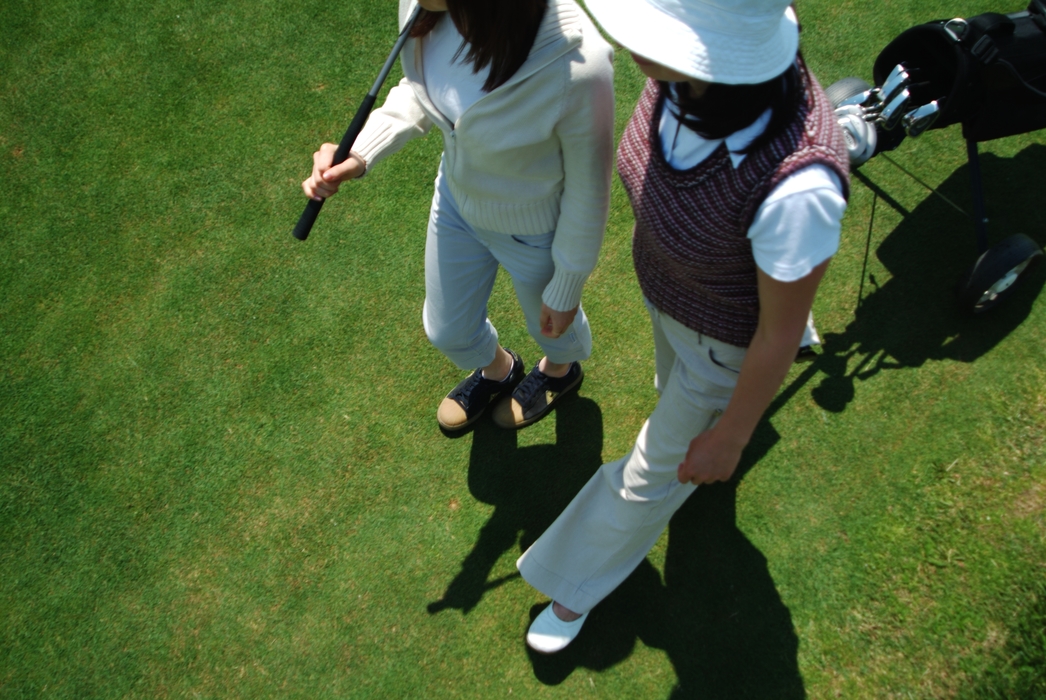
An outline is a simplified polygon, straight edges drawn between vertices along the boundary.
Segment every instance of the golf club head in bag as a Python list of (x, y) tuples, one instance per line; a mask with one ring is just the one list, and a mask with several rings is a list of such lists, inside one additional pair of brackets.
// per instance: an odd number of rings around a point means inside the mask
[(856, 106), (864, 108), (868, 108), (877, 103), (878, 95), (876, 88), (871, 88), (850, 97), (844, 99), (838, 103), (837, 107)]
[(906, 89), (911, 83), (911, 76), (902, 64), (897, 64), (891, 71), (879, 91), (879, 100), (884, 106), (890, 104), (902, 90)]
[(918, 136), (931, 127), (937, 119), (941, 111), (938, 100), (934, 100), (909, 112), (902, 117), (902, 124), (908, 136), (913, 138)]
[(877, 141), (877, 134), (876, 125), (866, 119), (864, 108), (859, 105), (843, 105), (835, 109), (836, 118), (842, 130), (847, 148), (851, 166), (855, 168), (868, 161), (876, 151)]
[(911, 96), (907, 88), (900, 90), (896, 95), (883, 109), (879, 117), (879, 121), (886, 130), (893, 130), (900, 122), (910, 102)]

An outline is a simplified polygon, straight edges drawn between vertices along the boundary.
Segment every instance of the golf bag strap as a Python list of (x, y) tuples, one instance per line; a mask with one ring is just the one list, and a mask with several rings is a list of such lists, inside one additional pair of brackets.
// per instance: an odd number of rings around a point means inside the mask
[[(1013, 35), (1016, 26), (1012, 18), (1001, 13), (989, 12), (968, 19), (968, 30), (961, 43), (968, 46), (968, 53), (984, 66), (997, 64), (1003, 67), (1029, 92), (1046, 100), (1046, 93), (1029, 84), (1009, 61), (999, 58), (1000, 52), (995, 39)], [(1041, 0), (1035, 0), (1028, 9), (1040, 30), (1046, 31), (1046, 15), (1036, 12), (1041, 9), (1046, 14), (1046, 4)]]
[(1033, 21), (1040, 30), (1046, 33), (1046, 0), (1032, 0), (1027, 9)]
[(994, 38), (1012, 35), (1016, 27), (1012, 19), (1000, 13), (988, 12), (967, 20), (968, 29), (961, 42), (968, 46), (969, 53), (984, 65), (989, 65), (995, 62), (999, 55), (999, 51)]

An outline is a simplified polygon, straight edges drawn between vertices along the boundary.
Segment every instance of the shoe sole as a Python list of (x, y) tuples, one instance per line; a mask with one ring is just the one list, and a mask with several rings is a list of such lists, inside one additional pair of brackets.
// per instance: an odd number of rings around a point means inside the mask
[(561, 400), (577, 390), (580, 386), (584, 378), (584, 369), (580, 370), (577, 380), (557, 395), (553, 402), (549, 404), (544, 412), (536, 416), (513, 425), (509, 426), (497, 425), (505, 429), (514, 429), (518, 430), (533, 424), (548, 416), (554, 409), (557, 403)]
[(463, 423), (453, 426), (443, 423), (437, 416), (437, 421), (440, 427), (449, 432), (458, 432), (463, 430), (472, 425), (482, 417), (486, 412), (486, 408), (485, 408), (472, 418), (467, 420)]

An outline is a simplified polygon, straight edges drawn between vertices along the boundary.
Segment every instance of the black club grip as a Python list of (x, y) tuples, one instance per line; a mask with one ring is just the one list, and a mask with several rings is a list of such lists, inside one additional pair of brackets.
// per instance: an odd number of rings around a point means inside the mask
[[(331, 166), (340, 164), (346, 160), (376, 101), (376, 94), (368, 94), (362, 102), (336, 150)], [(302, 241), (306, 240), (322, 208), (325, 201), (309, 200), (293, 231), (293, 236), (297, 239)]]

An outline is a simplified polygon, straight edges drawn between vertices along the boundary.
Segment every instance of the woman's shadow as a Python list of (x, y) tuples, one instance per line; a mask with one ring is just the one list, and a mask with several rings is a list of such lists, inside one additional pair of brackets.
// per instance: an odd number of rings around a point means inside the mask
[[(578, 666), (602, 671), (630, 657), (637, 641), (665, 651), (678, 676), (672, 698), (805, 698), (805, 691), (797, 662), (798, 642), (789, 611), (778, 594), (764, 557), (736, 526), (736, 488), (741, 479), (780, 440), (769, 419), (813, 378), (823, 375), (812, 396), (825, 409), (842, 412), (854, 397), (854, 382), (869, 379), (883, 370), (919, 366), (929, 360), (946, 359), (971, 362), (986, 353), (1027, 317), (1044, 281), (1042, 266), (1026, 281), (1025, 288), (988, 317), (972, 318), (959, 314), (951, 303), (950, 290), (956, 275), (976, 258), (972, 243), (955, 243), (955, 218), (937, 198), (930, 197), (906, 216), (876, 252), (893, 277), (862, 300), (845, 332), (827, 335), (822, 354), (781, 391), (762, 420), (732, 483), (700, 487), (670, 522), (663, 575), (647, 560), (593, 612), (578, 638), (564, 651), (548, 657), (529, 653), (536, 677), (545, 684), (561, 684)], [(496, 509), (441, 599), (429, 605), (430, 614), (452, 607), (468, 612), (480, 602), (485, 591), (518, 577), (518, 573), (488, 581), (494, 563), (516, 545), (521, 553), (543, 532), (602, 463), (602, 417), (593, 401), (579, 397), (557, 408), (557, 444), (518, 448), (515, 433), (500, 430), (485, 420), (474, 429), (468, 483), (473, 496)], [(1013, 159), (983, 158), (988, 201), (1009, 231), (1024, 230), (1043, 243), (1038, 213), (1021, 206), (1039, 195), (1027, 191), (1043, 179), (1043, 147), (1035, 144)], [(955, 201), (969, 188), (966, 168), (961, 168), (938, 189)], [(890, 206), (901, 207), (868, 177), (858, 177)], [(532, 620), (543, 605), (532, 608)]]
[(485, 418), (477, 423), (472, 433), (472, 443), (468, 473), (468, 484), (471, 495), (479, 501), (495, 506), (495, 511), (480, 532), (478, 540), (440, 600), (430, 603), (427, 610), (432, 614), (451, 607), (467, 613), (477, 605), (485, 592), (519, 576), (515, 573), (492, 581), (488, 580), (491, 570), (503, 555), (518, 544), (520, 554), (548, 527), (601, 464), (603, 435), (601, 410), (591, 399), (576, 396), (565, 400), (557, 407), (555, 415), (545, 420), (556, 420), (556, 443), (518, 448), (516, 431), (501, 429)]
[[(736, 527), (736, 482), (700, 488), (671, 521), (663, 577), (647, 559), (618, 589), (593, 611), (581, 635), (567, 650), (552, 656), (530, 655), (536, 677), (545, 684), (559, 684), (579, 667), (602, 671), (630, 657), (637, 640), (666, 652), (678, 676), (672, 698), (805, 698), (797, 663), (798, 642), (788, 610), (779, 597), (763, 556)], [(556, 444), (518, 448), (515, 433), (499, 429), (486, 420), (475, 427), (469, 469), (469, 491), (479, 500), (496, 507), (460, 570), (440, 599), (427, 606), (432, 615), (450, 607), (469, 612), (481, 601), (484, 592), (515, 578), (519, 574), (488, 580), (495, 564), (508, 550), (524, 551), (547, 528), (602, 463), (602, 416), (597, 404), (580, 396), (557, 408)], [(777, 439), (773, 428), (764, 422), (738, 471), (738, 481)], [(531, 618), (539, 612), (543, 604), (531, 610)]]
[[(778, 438), (770, 425), (764, 422), (734, 481), (699, 488), (670, 521), (663, 575), (647, 560), (592, 612), (581, 634), (570, 647), (556, 655), (543, 656), (529, 652), (537, 678), (548, 685), (562, 683), (578, 666), (601, 671), (629, 658), (638, 640), (648, 647), (664, 650), (678, 677), (670, 698), (731, 699), (795, 699), (807, 697), (798, 667), (798, 641), (789, 612), (777, 591), (764, 557), (736, 525), (736, 490), (741, 478)], [(531, 618), (535, 617), (543, 606), (533, 608)]]

